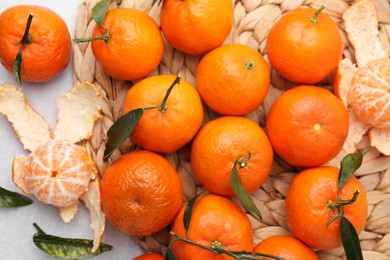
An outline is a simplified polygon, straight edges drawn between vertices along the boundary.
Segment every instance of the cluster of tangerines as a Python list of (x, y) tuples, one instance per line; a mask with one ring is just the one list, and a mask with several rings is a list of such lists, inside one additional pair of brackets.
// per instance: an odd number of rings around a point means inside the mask
[[(234, 6), (231, 0), (205, 0), (189, 1), (163, 0), (160, 20), (162, 30), (148, 14), (129, 8), (115, 8), (107, 11), (104, 17), (96, 17), (97, 24), (90, 40), (97, 61), (107, 74), (118, 79), (137, 81), (129, 90), (123, 108), (123, 115), (137, 111), (142, 111), (130, 138), (143, 149), (125, 154), (108, 167), (101, 180), (101, 203), (108, 220), (118, 229), (134, 236), (147, 236), (157, 232), (171, 224), (172, 239), (187, 238), (192, 242), (178, 241), (172, 242), (172, 249), (177, 259), (227, 259), (233, 255), (212, 253), (204, 248), (222, 248), (228, 252), (256, 252), (291, 259), (318, 259), (313, 249), (330, 249), (341, 245), (339, 219), (327, 224), (337, 213), (337, 209), (328, 205), (340, 199), (349, 200), (357, 189), (361, 192), (354, 203), (342, 209), (359, 234), (363, 230), (367, 216), (367, 202), (363, 186), (353, 175), (338, 195), (337, 182), (339, 168), (320, 166), (339, 154), (348, 133), (348, 113), (342, 102), (328, 90), (314, 85), (329, 75), (336, 69), (342, 53), (342, 40), (336, 24), (320, 10), (301, 8), (290, 11), (275, 23), (267, 38), (267, 53), (270, 64), (281, 76), (300, 85), (286, 91), (274, 102), (268, 115), (265, 129), (244, 116), (260, 107), (270, 87), (270, 70), (265, 58), (256, 50), (243, 44), (224, 44), (233, 24)], [(0, 61), (10, 71), (15, 73), (15, 57), (22, 51), (21, 78), (27, 81), (47, 80), (60, 72), (68, 61), (70, 41), (64, 39), (70, 36), (64, 32), (51, 32), (53, 39), (60, 39), (47, 65), (39, 66), (47, 59), (37, 58), (48, 50), (33, 49), (39, 36), (35, 36), (46, 23), (58, 25), (58, 21), (46, 15), (49, 11), (40, 12), (34, 9), (34, 18), (40, 22), (32, 22), (26, 37), (25, 23), (32, 9), (26, 7), (0, 16), (0, 35), (8, 35), (7, 30), (25, 29), (13, 33), (19, 37), (0, 37)], [(228, 198), (238, 196), (237, 190), (244, 189), (244, 194), (258, 190), (268, 177), (275, 154), (287, 162), (304, 170), (294, 177), (286, 197), (286, 211), (288, 226), (295, 237), (270, 237), (254, 247), (251, 223), (243, 210)], [(163, 155), (174, 152), (187, 145), (191, 147), (191, 164), (196, 180), (211, 193), (196, 199), (189, 227), (185, 227), (182, 182), (174, 167)], [(164, 51), (163, 35), (175, 49), (191, 55), (202, 55), (196, 73), (196, 87), (175, 75), (148, 76), (160, 64)], [(204, 104), (220, 115), (216, 118), (204, 123)], [(20, 26), (9, 26), (10, 19), (17, 20)], [(98, 5), (108, 7), (110, 1), (102, 0)], [(47, 73), (47, 77), (37, 79), (33, 77)], [(58, 71), (49, 75), (49, 67)], [(52, 61), (55, 56), (61, 61)], [(233, 172), (237, 180), (232, 181)]]

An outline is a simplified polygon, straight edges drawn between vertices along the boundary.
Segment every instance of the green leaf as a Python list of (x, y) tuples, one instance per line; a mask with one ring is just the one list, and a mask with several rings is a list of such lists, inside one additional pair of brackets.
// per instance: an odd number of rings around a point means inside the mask
[(16, 57), (13, 69), (15, 77), (15, 78), (20, 85), (22, 85), (21, 73), (22, 63), (22, 51), (23, 47), (21, 47)]
[(122, 144), (126, 141), (126, 140), (131, 134), (141, 118), (143, 114), (144, 109), (139, 108), (130, 111), (123, 116), (118, 119), (110, 128), (107, 133), (108, 140), (106, 146), (104, 153), (104, 160), (107, 160), (114, 151), (116, 149)]
[(340, 222), (340, 233), (345, 253), (346, 253), (347, 260), (363, 260), (362, 252), (361, 250), (360, 243), (357, 232), (352, 224), (348, 219), (343, 216), (342, 215)]
[(98, 25), (103, 26), (103, 24), (107, 11), (108, 11), (111, 0), (102, 0), (99, 2), (93, 7), (92, 12), (92, 17), (93, 19)]
[(83, 259), (93, 257), (101, 254), (108, 251), (112, 250), (112, 246), (107, 244), (101, 243), (96, 252), (92, 252), (93, 244), (93, 240), (72, 238), (64, 238), (56, 236), (46, 234), (39, 228), (37, 224), (34, 223), (34, 225), (37, 229), (37, 233), (34, 234), (33, 239), (34, 244), (40, 249), (51, 256), (63, 259)]
[(347, 154), (342, 160), (340, 164), (340, 170), (338, 178), (338, 190), (342, 189), (345, 184), (349, 179), (361, 165), (363, 160), (363, 153), (359, 151), (358, 152)]
[(0, 188), (0, 207), (16, 207), (29, 205), (33, 203), (33, 200), (32, 200), (26, 196), (23, 195), (18, 193), (7, 190), (1, 187)]
[(252, 199), (245, 189), (245, 188), (242, 183), (237, 169), (235, 164), (232, 170), (230, 180), (231, 185), (234, 193), (244, 206), (245, 208), (253, 213), (261, 219), (262, 217), (260, 212), (254, 203)]
[(175, 256), (171, 247), (170, 245), (167, 249), (165, 257), (165, 260), (176, 260), (176, 256)]
[(199, 193), (190, 200), (187, 204), (184, 212), (183, 221), (184, 227), (186, 232), (186, 236), (188, 239), (188, 229), (190, 225), (191, 218), (194, 205), (196, 201), (201, 194), (202, 193)]

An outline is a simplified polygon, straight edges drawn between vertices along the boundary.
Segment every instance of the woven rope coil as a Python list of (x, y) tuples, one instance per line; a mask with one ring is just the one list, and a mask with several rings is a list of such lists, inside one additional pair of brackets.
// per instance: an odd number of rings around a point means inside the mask
[[(354, 50), (350, 45), (343, 29), (342, 13), (354, 2), (349, 0), (243, 0), (235, 2), (235, 20), (232, 31), (226, 41), (230, 43), (242, 43), (259, 50), (268, 62), (265, 50), (265, 39), (271, 27), (285, 12), (301, 6), (318, 8), (322, 5), (326, 6), (324, 12), (331, 16), (337, 23), (343, 36), (344, 46), (343, 57), (348, 58), (354, 61)], [(103, 120), (99, 121), (95, 126), (92, 139), (84, 144), (97, 165), (100, 174), (103, 174), (106, 168), (123, 154), (138, 148), (130, 140), (126, 141), (118, 151), (114, 152), (108, 162), (103, 161), (107, 130), (120, 115), (123, 102), (127, 91), (134, 82), (121, 81), (108, 77), (96, 62), (89, 43), (82, 43), (74, 46), (74, 82), (78, 83), (87, 80), (94, 83), (101, 91), (105, 100), (103, 111)], [(381, 156), (375, 149), (365, 156), (363, 164), (356, 174), (368, 192), (369, 216), (365, 229), (360, 236), (361, 245), (365, 259), (390, 259), (390, 157)], [(284, 199), (290, 182), (298, 170), (280, 160), (275, 159), (270, 176), (260, 189), (250, 195), (263, 215), (261, 222), (248, 214), (253, 226), (253, 234), (255, 244), (271, 235), (278, 235), (289, 234), (284, 211)], [(195, 75), (200, 56), (186, 55), (172, 48), (166, 41), (165, 50), (163, 58), (159, 66), (152, 74), (179, 74), (195, 86)], [(185, 147), (175, 153), (167, 154), (166, 158), (175, 166), (181, 177), (185, 193), (185, 199), (190, 199), (197, 193), (205, 190), (196, 181), (193, 175), (189, 158), (189, 147)], [(295, 85), (271, 71), (271, 86), (265, 101), (253, 113), (245, 115), (263, 127), (268, 113), (273, 101), (285, 90)], [(92, 9), (99, 0), (83, 0), (79, 7), (76, 22), (75, 38), (83, 38), (91, 36), (95, 23), (92, 19)], [(376, 7), (379, 22), (380, 38), (386, 50), (390, 55), (390, 8), (388, 0), (376, 0)], [(169, 232), (168, 228), (151, 236), (145, 237), (132, 237), (146, 252), (164, 253), (169, 242)], [(120, 6), (134, 8), (148, 13), (159, 25), (159, 17), (161, 6), (157, 0), (118, 0), (113, 2), (111, 8)], [(337, 249), (317, 252), (320, 259), (345, 259), (342, 247)], [(206, 108), (205, 115), (205, 121), (211, 120), (218, 115)], [(319, 84), (331, 89), (331, 75)], [(365, 136), (359, 145), (363, 147), (368, 146), (368, 138)]]

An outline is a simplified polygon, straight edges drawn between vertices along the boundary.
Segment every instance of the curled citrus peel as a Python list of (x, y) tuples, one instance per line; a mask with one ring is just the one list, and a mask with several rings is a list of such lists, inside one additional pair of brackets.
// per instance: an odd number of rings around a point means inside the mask
[(376, 148), (381, 153), (385, 155), (390, 155), (390, 115), (389, 111), (390, 103), (390, 60), (387, 53), (380, 40), (378, 28), (378, 21), (374, 0), (359, 0), (344, 12), (343, 17), (346, 31), (348, 39), (354, 49), (355, 59), (355, 64), (346, 58), (340, 62), (334, 78), (334, 92), (343, 102), (348, 109), (350, 117), (349, 126), (349, 133), (341, 152), (337, 157), (326, 164), (331, 165), (339, 166), (340, 160), (348, 153), (355, 152), (364, 135), (368, 133), (371, 146)]
[(96, 166), (84, 147), (75, 143), (91, 138), (95, 121), (101, 118), (101, 111), (103, 103), (102, 96), (98, 89), (92, 84), (84, 81), (82, 84), (76, 85), (68, 92), (58, 98), (58, 109), (59, 113), (56, 128), (53, 134), (48, 124), (43, 117), (30, 107), (20, 88), (7, 84), (0, 85), (0, 114), (4, 115), (12, 125), (21, 142), (27, 150), (32, 152), (28, 155), (15, 156), (12, 167), (12, 177), (15, 185), (28, 194), (32, 194), (42, 202), (59, 208), (61, 217), (65, 223), (70, 222), (77, 211), (80, 199), (89, 210), (91, 218), (91, 227), (94, 233), (94, 245), (92, 250), (96, 251), (100, 244), (105, 227), (105, 216), (101, 209), (99, 184)]

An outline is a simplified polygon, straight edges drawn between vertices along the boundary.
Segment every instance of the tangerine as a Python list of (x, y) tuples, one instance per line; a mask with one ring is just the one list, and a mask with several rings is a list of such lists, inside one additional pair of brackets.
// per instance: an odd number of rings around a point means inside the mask
[(311, 8), (298, 8), (290, 11), (285, 14), (273, 25), (268, 34), (266, 42), (266, 50), (271, 64), (275, 71), (290, 81), (302, 84), (313, 84), (320, 81), (336, 69), (341, 58), (343, 46), (342, 42), (342, 38), (337, 25), (329, 16), (319, 10)]
[(293, 165), (303, 167), (312, 167), (321, 165), (327, 162), (338, 154), (341, 150), (348, 134), (348, 113), (344, 105), (334, 94), (327, 90), (320, 87), (312, 86), (299, 86), (288, 90), (278, 97), (272, 105), (266, 123), (266, 127), (268, 136), (274, 150), (279, 156), (287, 162)]
[(203, 54), (219, 46), (224, 42), (231, 30), (233, 24), (234, 12), (234, 6), (232, 0), (194, 0), (190, 1), (174, 0), (164, 0), (161, 10), (160, 22), (163, 33), (168, 42), (175, 48), (185, 53), (193, 55)]
[[(233, 251), (253, 251), (252, 228), (249, 219), (245, 213), (232, 201), (224, 197), (212, 194), (200, 196), (195, 202), (192, 213), (189, 227), (187, 234), (184, 227), (183, 220), (185, 207), (183, 207), (175, 219), (171, 230), (177, 235), (181, 237), (186, 237), (199, 244), (206, 247), (219, 246), (226, 250)], [(172, 248), (177, 260), (196, 260), (200, 259), (207, 260), (228, 260), (232, 257), (225, 255), (212, 253), (195, 245), (180, 241), (176, 241), (172, 243)]]
[(150, 151), (141, 150), (125, 154), (108, 167), (103, 176), (101, 183), (101, 196), (102, 208), (108, 220), (119, 230), (131, 235), (143, 236), (147, 236), (161, 230), (171, 222), (182, 206), (183, 198), (183, 191), (180, 178), (174, 167), (162, 156)]
[[(164, 48), (164, 44), (161, 33), (157, 24), (149, 15), (144, 12), (130, 8), (115, 8), (107, 11), (103, 24), (103, 26), (109, 30), (110, 38), (107, 40), (93, 40), (91, 43), (92, 51), (98, 62), (105, 72), (112, 77), (123, 80), (135, 80), (143, 78), (157, 68), (163, 56)], [(107, 31), (101, 25), (96, 25), (92, 34), (93, 37), (104, 35)]]
[(242, 115), (250, 113), (258, 107), (264, 100), (270, 86), (270, 72), (267, 64), (261, 54), (251, 47), (241, 44), (228, 44), (216, 48), (205, 55), (199, 62), (196, 74), (197, 89), (202, 99), (210, 108), (219, 113), (225, 115)]
[[(95, 178), (97, 170), (91, 158), (88, 154), (85, 148), (64, 140), (51, 141), (39, 146), (24, 159), (20, 159), (16, 162), (20, 163), (17, 168), (13, 167), (13, 169), (23, 169), (21, 179), (16, 175), (20, 171), (13, 171), (13, 177), (16, 185), (21, 188), (25, 187), (25, 191), (34, 195), (43, 203), (50, 204), (56, 207), (63, 208), (70, 206), (77, 202), (80, 196), (87, 191), (91, 180)], [(18, 182), (22, 179), (23, 183)]]
[[(280, 257), (286, 260), (317, 260), (318, 258), (314, 251), (299, 240), (294, 237), (290, 236), (272, 236), (265, 239), (256, 245), (253, 251), (259, 253), (267, 254)], [(264, 259), (270, 259), (269, 257)]]
[[(131, 135), (132, 141), (145, 149), (165, 153), (170, 153), (175, 151), (182, 147), (191, 141), (201, 126), (203, 119), (203, 107), (201, 99), (198, 93), (194, 87), (184, 79), (180, 79), (180, 83), (173, 88), (168, 98), (164, 108), (153, 109), (145, 111)], [(147, 78), (138, 82), (129, 89), (123, 108), (123, 115), (133, 109), (159, 106), (163, 100), (168, 88), (175, 80), (176, 76), (172, 75), (155, 75)]]
[[(21, 80), (28, 82), (45, 82), (50, 80), (62, 72), (70, 62), (72, 46), (69, 30), (63, 19), (57, 14), (51, 10), (45, 7), (34, 5), (16, 5), (4, 10), (0, 16), (0, 61), (3, 65), (10, 73), (14, 74), (13, 70), (16, 58), (20, 50), (22, 51)], [(28, 31), (29, 35), (28, 40), (22, 47), (22, 40), (26, 30), (26, 24), (29, 18), (32, 13), (32, 18), (30, 27)]]
[(206, 123), (193, 140), (191, 151), (191, 164), (196, 178), (205, 188), (214, 193), (225, 196), (235, 196), (230, 183), (230, 178), (232, 170), (237, 160), (239, 167), (238, 172), (242, 183), (249, 194), (260, 188), (269, 175), (273, 158), (273, 153), (271, 145), (265, 133), (259, 125), (247, 118), (235, 116), (223, 116)]
[[(294, 177), (289, 187), (286, 197), (286, 214), (288, 226), (292, 233), (299, 239), (309, 246), (313, 248), (322, 250), (335, 248), (342, 245), (340, 234), (340, 219), (334, 220), (327, 228), (327, 224), (338, 212), (330, 207), (330, 202), (337, 202), (338, 178), (339, 168), (328, 166), (322, 166), (303, 170)], [(356, 201), (352, 204), (344, 206), (344, 215), (354, 226), (358, 234), (363, 230), (366, 222), (368, 212), (367, 197), (364, 187), (356, 177), (352, 176), (340, 191), (340, 198), (343, 200), (350, 200), (356, 191), (360, 191)]]
[(134, 258), (133, 260), (164, 260), (164, 257), (162, 255), (158, 254), (148, 253), (149, 254), (144, 254)]
[(351, 88), (347, 96), (349, 104), (359, 120), (367, 124), (372, 127), (379, 128), (390, 128), (390, 112), (388, 108), (390, 104), (390, 98), (389, 94), (390, 88), (390, 59), (379, 59), (367, 63), (366, 66), (358, 68), (352, 79)]

